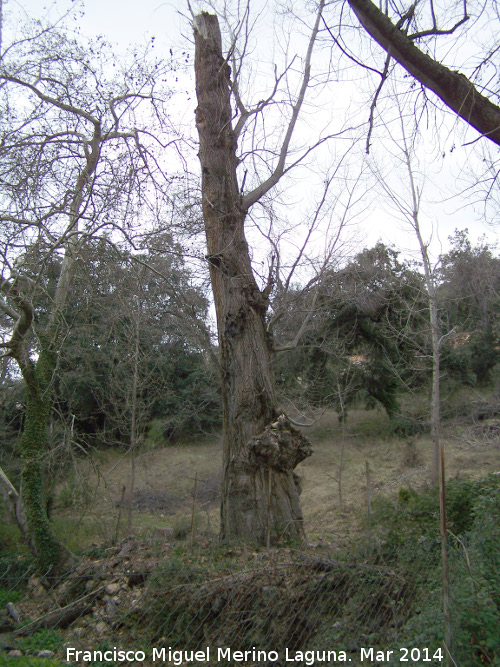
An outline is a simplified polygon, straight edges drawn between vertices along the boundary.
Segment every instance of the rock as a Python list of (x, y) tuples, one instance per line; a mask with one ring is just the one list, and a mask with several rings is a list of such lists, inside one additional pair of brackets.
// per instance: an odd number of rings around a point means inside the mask
[(105, 612), (107, 616), (112, 616), (116, 615), (117, 609), (117, 604), (111, 599), (106, 602), (105, 607)]
[(73, 629), (73, 635), (78, 638), (80, 638), (85, 634), (86, 630), (84, 627), (77, 627)]
[(6, 606), (6, 610), (13, 620), (17, 623), (21, 620), (21, 616), (20, 613), (13, 603), (9, 602), (8, 602)]
[(71, 585), (71, 581), (65, 581), (58, 587), (57, 592), (57, 598), (63, 600), (66, 596), (69, 590)]
[(106, 623), (104, 621), (100, 621), (96, 624), (95, 629), (96, 633), (100, 635), (104, 634), (108, 631), (108, 627)]
[(130, 551), (134, 549), (137, 544), (137, 541), (134, 536), (130, 536), (123, 539), (121, 543), (121, 549), (118, 554), (117, 558), (121, 559), (126, 557)]
[(114, 595), (119, 592), (121, 588), (121, 584), (117, 582), (116, 583), (112, 583), (108, 584), (105, 586), (105, 590), (108, 595)]
[(46, 590), (41, 583), (39, 578), (32, 576), (30, 579), (28, 584), (31, 590), (31, 596), (35, 598), (41, 598), (46, 596)]
[(55, 655), (54, 654), (52, 651), (48, 650), (42, 650), (37, 652), (37, 657), (42, 658), (51, 658)]
[(23, 653), (19, 650), (15, 649), (8, 652), (8, 656), (18, 658), (23, 657)]
[(83, 575), (88, 567), (88, 565), (86, 562), (82, 562), (76, 567), (75, 571), (76, 575), (80, 575), (79, 576)]

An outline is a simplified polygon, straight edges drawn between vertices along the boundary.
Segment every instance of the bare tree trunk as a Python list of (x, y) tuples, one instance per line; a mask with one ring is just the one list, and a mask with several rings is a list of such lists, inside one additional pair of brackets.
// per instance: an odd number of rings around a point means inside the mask
[(399, 211), (407, 218), (416, 236), (422, 260), (429, 310), (429, 317), (431, 332), (432, 356), (431, 426), (433, 449), (431, 480), (432, 484), (439, 489), (441, 545), (443, 577), (443, 609), (446, 651), (448, 660), (451, 637), (447, 545), (444, 442), (441, 436), (440, 405), (440, 349), (442, 340), (440, 336), (438, 310), (436, 274), (429, 255), (428, 247), (423, 238), (421, 231), (419, 215), (422, 192), (422, 186), (418, 186), (412, 166), (412, 149), (410, 149), (405, 131), (403, 116), (400, 108), (400, 118), (402, 134), (402, 143), (403, 161), (407, 171), (411, 201), (409, 205), (405, 199), (399, 198), (384, 181), (380, 179), (382, 186)]
[(428, 284), (429, 302), (432, 345), (432, 381), (431, 404), (431, 434), (433, 445), (432, 480), (432, 484), (437, 487), (439, 486), (440, 456), (440, 375), (440, 341), (438, 319), (438, 311), (434, 284)]
[(13, 485), (1, 467), (0, 470), (0, 493), (9, 514), (18, 526), (24, 538), (27, 534), (27, 530), (26, 519), (19, 493)]
[(283, 415), (278, 421), (276, 393), (272, 367), (273, 349), (272, 339), (266, 329), (265, 317), (268, 306), (268, 293), (260, 290), (254, 278), (244, 228), (246, 213), (236, 176), (236, 139), (231, 125), (230, 86), (230, 69), (222, 55), (221, 36), (217, 17), (204, 13), (194, 18), (196, 87), (198, 101), (196, 120), (200, 141), (199, 157), (201, 161), (203, 208), (211, 280), (217, 316), (223, 404), (223, 453), (222, 538), (238, 537), (255, 540), (265, 544), (267, 523), (267, 484), (269, 467), (273, 472), (271, 503), (271, 542), (275, 543), (282, 538), (304, 538), (303, 520), (293, 468), (311, 453), (309, 443)]
[(438, 309), (435, 280), (434, 274), (428, 254), (426, 245), (423, 240), (420, 229), (416, 191), (413, 183), (411, 170), (409, 165), (409, 170), (414, 203), (414, 229), (419, 243), (424, 270), (429, 305), (432, 351), (432, 379), (431, 402), (431, 434), (433, 445), (431, 479), (433, 486), (438, 487), (440, 482), (440, 461), (441, 457), (440, 420), (440, 337), (438, 317)]
[(431, 431), (433, 446), (433, 457), (431, 475), (432, 484), (439, 489), (441, 549), (442, 561), (443, 607), (446, 659), (446, 664), (450, 664), (448, 659), (451, 641), (451, 624), (449, 590), (449, 570), (447, 554), (447, 527), (446, 504), (444, 443), (441, 437), (440, 402), (440, 351), (441, 341), (439, 327), (436, 279), (425, 242), (422, 238), (419, 221), (419, 201), (420, 195), (414, 181), (410, 156), (405, 140), (405, 156), (409, 175), (413, 204), (413, 224), (420, 248), (423, 265), (428, 296), (431, 330), (432, 352), (432, 381), (431, 404)]

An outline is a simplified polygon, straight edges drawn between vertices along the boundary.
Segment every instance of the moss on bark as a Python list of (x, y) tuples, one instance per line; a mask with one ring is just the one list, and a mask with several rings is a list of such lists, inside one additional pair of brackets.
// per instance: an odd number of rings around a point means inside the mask
[(27, 385), (27, 402), (23, 433), (21, 440), (21, 450), (24, 463), (21, 492), (26, 519), (29, 545), (36, 559), (39, 570), (45, 574), (54, 574), (61, 568), (63, 559), (63, 550), (55, 535), (47, 515), (45, 497), (43, 486), (43, 458), (46, 452), (48, 428), (51, 408), (51, 381), (57, 356), (51, 351), (42, 350), (37, 361), (33, 366), (31, 377), (25, 378)]

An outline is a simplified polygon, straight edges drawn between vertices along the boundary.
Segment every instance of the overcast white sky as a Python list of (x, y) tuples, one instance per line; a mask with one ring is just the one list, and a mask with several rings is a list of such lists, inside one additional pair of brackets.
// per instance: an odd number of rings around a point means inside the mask
[[(110, 41), (118, 45), (119, 50), (125, 50), (129, 44), (141, 42), (155, 36), (155, 50), (157, 55), (167, 54), (170, 47), (191, 49), (187, 38), (183, 38), (182, 32), (189, 37), (190, 29), (187, 21), (181, 17), (179, 13), (187, 13), (187, 0), (178, 0), (163, 2), (156, 0), (86, 0), (84, 4), (85, 13), (80, 22), (82, 32), (90, 36), (102, 34)], [(455, 199), (444, 201), (453, 186), (460, 149), (457, 149), (450, 163), (451, 171), (445, 166), (437, 173), (430, 173), (426, 187), (429, 203), (423, 208), (421, 220), (427, 237), (433, 232), (432, 252), (435, 256), (447, 247), (447, 237), (452, 234), (455, 228), (468, 228), (474, 242), (484, 233), (492, 241), (496, 241), (498, 231), (487, 226), (480, 220), (479, 212), (466, 207), (463, 200)], [(381, 196), (374, 196), (365, 219), (361, 235), (363, 245), (371, 246), (379, 239), (388, 244), (395, 244), (400, 250), (416, 252), (416, 244), (413, 237), (395, 220), (387, 220), (390, 215), (389, 209), (383, 210)], [(5, 10), (23, 7), (30, 16), (50, 16), (55, 18), (72, 5), (68, 0), (58, 0), (54, 3), (37, 0), (24, 0), (21, 4), (16, 0), (7, 0)]]
[[(185, 11), (187, 7), (186, 2), (161, 2), (161, 0), (140, 0), (140, 2), (131, 0), (87, 0), (84, 4), (85, 14), (81, 21), (81, 26), (84, 33), (90, 36), (100, 34), (105, 36), (111, 41), (123, 47), (140, 41), (148, 35), (155, 35), (158, 39), (162, 35), (167, 35), (173, 27), (172, 22), (177, 14), (177, 9)], [(51, 3), (44, 0), (7, 0), (5, 10), (15, 6), (22, 7), (32, 16), (50, 16), (54, 18), (58, 17), (73, 4), (70, 0), (57, 0)]]

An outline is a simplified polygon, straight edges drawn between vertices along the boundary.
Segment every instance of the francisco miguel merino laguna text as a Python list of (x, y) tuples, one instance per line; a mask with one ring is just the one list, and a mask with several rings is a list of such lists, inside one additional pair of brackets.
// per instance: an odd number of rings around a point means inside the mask
[[(94, 650), (80, 650), (70, 647), (66, 647), (66, 661), (100, 662), (104, 661), (125, 662), (143, 662), (147, 659), (144, 651), (125, 650), (115, 647), (106, 651)], [(171, 663), (177, 667), (186, 662), (209, 662), (211, 649), (207, 647), (203, 650), (194, 651), (190, 650), (174, 650), (170, 648), (153, 648), (150, 657), (152, 662)], [(218, 662), (226, 661), (243, 662), (251, 661), (256, 662), (277, 662), (280, 658), (279, 653), (273, 650), (267, 651), (254, 648), (245, 651), (235, 650), (229, 647), (218, 647), (211, 657)], [(287, 662), (299, 661), (311, 666), (316, 662), (329, 662), (333, 661), (344, 662), (350, 662), (345, 651), (328, 650), (304, 651), (290, 651), (286, 647), (284, 658)]]

